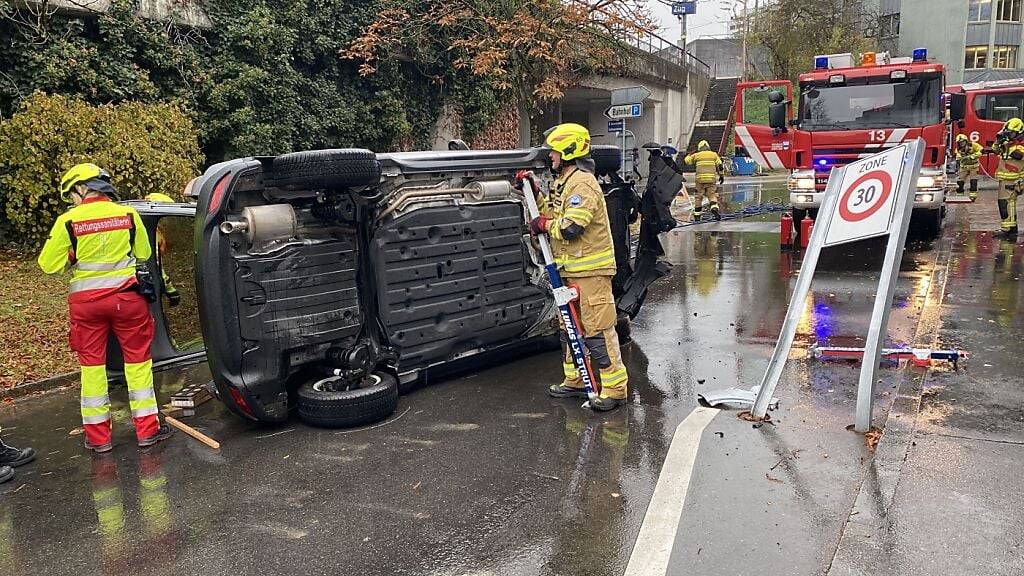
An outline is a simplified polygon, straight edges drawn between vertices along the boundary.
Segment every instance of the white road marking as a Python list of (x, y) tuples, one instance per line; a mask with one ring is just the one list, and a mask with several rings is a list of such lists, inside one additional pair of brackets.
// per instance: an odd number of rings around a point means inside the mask
[(712, 408), (698, 407), (677, 427), (657, 484), (627, 566), (624, 576), (664, 576), (667, 571), (701, 437), (703, 431), (720, 410)]

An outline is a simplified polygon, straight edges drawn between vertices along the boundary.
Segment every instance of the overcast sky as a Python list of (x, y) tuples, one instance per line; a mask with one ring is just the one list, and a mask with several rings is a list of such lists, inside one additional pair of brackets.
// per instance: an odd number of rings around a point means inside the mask
[[(720, 10), (720, 4), (729, 0), (697, 0), (697, 14), (688, 17), (688, 42), (703, 36), (722, 35), (728, 33), (728, 19), (727, 12)], [(680, 34), (679, 19), (671, 14), (671, 7), (662, 4), (655, 0), (649, 0), (649, 4), (662, 23), (662, 30), (659, 34), (669, 40), (678, 41)]]

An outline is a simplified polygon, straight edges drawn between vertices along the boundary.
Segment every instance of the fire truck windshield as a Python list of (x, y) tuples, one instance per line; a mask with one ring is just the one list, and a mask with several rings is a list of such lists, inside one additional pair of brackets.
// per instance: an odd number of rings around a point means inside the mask
[(838, 86), (808, 85), (803, 86), (800, 101), (800, 128), (808, 131), (865, 129), (892, 127), (916, 127), (939, 123), (942, 118), (941, 96), (942, 80), (940, 75), (911, 76), (906, 82), (889, 83), (887, 76), (884, 83), (871, 84), (863, 83)]

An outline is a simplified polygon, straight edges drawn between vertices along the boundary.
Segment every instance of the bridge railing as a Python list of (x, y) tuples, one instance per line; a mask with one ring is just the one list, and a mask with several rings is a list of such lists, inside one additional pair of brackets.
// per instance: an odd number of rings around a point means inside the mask
[(686, 67), (710, 76), (710, 65), (671, 41), (651, 32), (642, 32), (638, 34), (623, 35), (620, 40), (640, 50), (681, 66)]

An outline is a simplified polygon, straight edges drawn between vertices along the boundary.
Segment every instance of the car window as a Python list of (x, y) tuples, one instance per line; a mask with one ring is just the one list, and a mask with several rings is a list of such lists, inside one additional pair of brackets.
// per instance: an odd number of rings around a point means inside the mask
[(193, 219), (188, 217), (166, 216), (160, 219), (157, 228), (157, 240), (161, 269), (166, 293), (178, 292), (177, 305), (172, 305), (172, 301), (165, 296), (162, 302), (162, 306), (171, 341), (178, 350), (184, 351), (199, 347), (203, 344), (199, 320), (195, 283), (193, 248)]
[(1005, 93), (1001, 94), (993, 94), (991, 97), (991, 120), (1005, 121), (1011, 118), (1020, 117), (1024, 108), (1024, 94), (1020, 93)]

